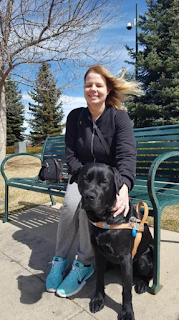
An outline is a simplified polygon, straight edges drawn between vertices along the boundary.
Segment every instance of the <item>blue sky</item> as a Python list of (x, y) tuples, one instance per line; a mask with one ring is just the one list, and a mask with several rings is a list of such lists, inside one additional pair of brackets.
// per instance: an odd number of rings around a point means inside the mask
[[(102, 37), (102, 41), (103, 45), (108, 44), (112, 41), (120, 42), (120, 57), (118, 62), (115, 66), (108, 68), (115, 75), (121, 68), (125, 67), (130, 68), (129, 70), (133, 71), (132, 66), (125, 64), (123, 60), (129, 60), (129, 58), (125, 47), (126, 43), (130, 48), (135, 48), (135, 26), (130, 31), (125, 28), (128, 22), (134, 23), (134, 19), (136, 16), (136, 2), (138, 5), (138, 14), (143, 15), (147, 10), (147, 8), (145, 0), (136, 1), (130, 0), (121, 0), (121, 14), (112, 27), (104, 29), (100, 31), (100, 36)], [(81, 71), (81, 79), (77, 82), (73, 83), (73, 86), (69, 87), (66, 87), (62, 94), (61, 99), (63, 103), (63, 108), (65, 115), (63, 121), (65, 122), (68, 114), (72, 109), (80, 107), (85, 107), (86, 103), (83, 94), (83, 75), (85, 72), (85, 70), (78, 70)], [(26, 111), (25, 115), (27, 119), (29, 118), (28, 111), (28, 105), (29, 99), (28, 92), (29, 88), (21, 87), (23, 98), (23, 102), (25, 106)], [(59, 75), (55, 74), (55, 76), (58, 81), (59, 87), (63, 82)], [(29, 126), (28, 125), (25, 121), (25, 126)], [(29, 128), (26, 131), (28, 134)]]

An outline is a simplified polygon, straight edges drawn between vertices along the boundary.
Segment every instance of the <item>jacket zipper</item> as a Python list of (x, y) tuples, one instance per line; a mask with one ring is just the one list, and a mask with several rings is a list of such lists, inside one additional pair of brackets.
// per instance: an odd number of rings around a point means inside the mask
[(94, 154), (93, 150), (94, 152), (94, 146), (93, 148), (94, 144), (94, 132), (95, 130), (94, 125), (94, 121), (93, 124), (93, 129), (91, 143), (91, 153), (94, 159), (94, 162), (96, 162), (96, 158), (95, 158)]

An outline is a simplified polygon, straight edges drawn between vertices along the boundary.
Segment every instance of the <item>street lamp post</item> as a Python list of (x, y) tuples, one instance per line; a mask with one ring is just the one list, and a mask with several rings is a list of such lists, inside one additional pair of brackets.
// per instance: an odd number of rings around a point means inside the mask
[[(137, 81), (138, 77), (138, 4), (136, 4), (136, 18), (134, 19), (134, 26), (136, 29), (135, 28), (136, 32), (136, 49), (135, 47), (136, 54), (135, 69), (135, 77)], [(130, 22), (128, 22), (126, 26), (127, 30), (131, 30), (133, 26), (133, 24)]]

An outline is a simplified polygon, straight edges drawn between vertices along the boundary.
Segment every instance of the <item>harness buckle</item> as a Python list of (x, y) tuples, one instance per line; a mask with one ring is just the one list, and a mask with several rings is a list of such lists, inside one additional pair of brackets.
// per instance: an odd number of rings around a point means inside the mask
[(139, 228), (139, 223), (137, 222), (137, 218), (133, 216), (131, 218), (130, 216), (129, 222), (129, 226), (133, 229), (137, 230), (138, 232)]

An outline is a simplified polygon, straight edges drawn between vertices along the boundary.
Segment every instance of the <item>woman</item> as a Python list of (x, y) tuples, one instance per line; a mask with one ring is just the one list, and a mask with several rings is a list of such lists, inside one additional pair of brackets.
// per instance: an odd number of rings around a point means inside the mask
[[(116, 167), (119, 171), (123, 178), (124, 184), (121, 189), (119, 195), (116, 195), (116, 203), (112, 210), (111, 214), (115, 215), (122, 214), (127, 215), (129, 208), (129, 192), (132, 188), (135, 182), (136, 160), (136, 154), (135, 141), (131, 121), (122, 102), (126, 101), (129, 94), (138, 95), (142, 94), (138, 83), (124, 80), (124, 73), (120, 78), (114, 77), (105, 67), (98, 65), (93, 65), (86, 73), (84, 77), (84, 94), (87, 104), (87, 108), (81, 108), (75, 109), (68, 115), (66, 127), (66, 160), (69, 170), (69, 174), (77, 172), (84, 164), (92, 162), (104, 163)], [(57, 233), (56, 254), (53, 259), (51, 270), (46, 280), (46, 288), (48, 292), (53, 292), (62, 297), (69, 297), (80, 291), (87, 281), (91, 277), (94, 272), (92, 261), (93, 259), (93, 250), (91, 245), (88, 221), (87, 217), (82, 209), (77, 210), (81, 197), (78, 190), (77, 183), (68, 184), (60, 216)], [(75, 237), (79, 231), (79, 243), (77, 252), (78, 258), (74, 260), (71, 271), (63, 281), (63, 276), (68, 266), (68, 256)], [(94, 121), (96, 123), (110, 149), (111, 157), (107, 154), (93, 126)]]

